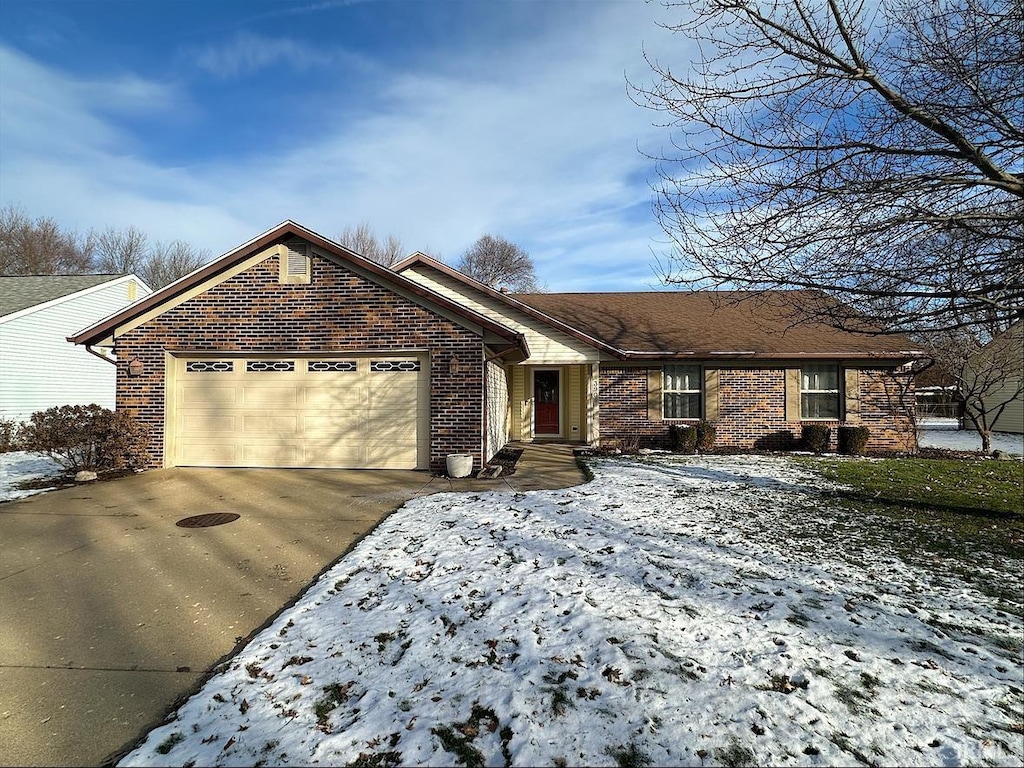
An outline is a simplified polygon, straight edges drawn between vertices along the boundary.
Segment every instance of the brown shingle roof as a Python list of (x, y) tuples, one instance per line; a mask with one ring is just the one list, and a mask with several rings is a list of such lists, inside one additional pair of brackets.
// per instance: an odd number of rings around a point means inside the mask
[(846, 357), (910, 357), (917, 348), (903, 336), (871, 336), (840, 331), (819, 322), (798, 322), (793, 308), (799, 291), (775, 291), (754, 296), (743, 292), (691, 292), (553, 293), (515, 294), (515, 298), (626, 353), (638, 353), (642, 356), (747, 357), (823, 356)]

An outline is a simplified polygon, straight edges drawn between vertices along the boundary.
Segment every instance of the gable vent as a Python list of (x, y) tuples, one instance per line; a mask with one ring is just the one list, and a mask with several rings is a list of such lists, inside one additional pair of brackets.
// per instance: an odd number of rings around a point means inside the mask
[(290, 244), (286, 246), (287, 248), (287, 274), (290, 276), (303, 276), (308, 274), (308, 262), (304, 245), (294, 245)]
[(310, 283), (311, 260), (309, 253), (309, 244), (300, 240), (294, 240), (285, 243), (278, 247), (280, 262), (280, 281), (284, 283)]

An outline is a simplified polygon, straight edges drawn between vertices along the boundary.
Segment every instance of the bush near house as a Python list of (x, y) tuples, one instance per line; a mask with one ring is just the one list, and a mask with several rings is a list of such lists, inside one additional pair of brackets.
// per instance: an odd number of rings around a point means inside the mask
[(69, 472), (84, 470), (134, 469), (143, 465), (147, 430), (126, 413), (112, 411), (96, 404), (86, 405), (64, 405), (33, 413), (20, 434), (19, 447), (24, 450), (46, 454)]
[(689, 425), (671, 424), (668, 429), (668, 436), (669, 448), (674, 452), (690, 454), (695, 453), (698, 443), (698, 434), (695, 426)]
[(0, 418), (0, 453), (4, 453), (13, 451), (20, 450), (20, 437), (23, 424), (12, 419)]
[(702, 419), (694, 425), (671, 424), (668, 429), (668, 440), (669, 448), (674, 452), (693, 454), (697, 452), (707, 453), (713, 449), (716, 435), (716, 429), (713, 423)]
[(697, 450), (705, 453), (709, 452), (713, 449), (716, 436), (716, 428), (713, 423), (702, 419), (696, 424), (696, 430)]
[(840, 454), (844, 454), (860, 456), (865, 454), (867, 443), (870, 435), (870, 431), (867, 427), (861, 426), (838, 426), (837, 445), (837, 449)]
[(831, 429), (827, 426), (823, 424), (803, 424), (801, 432), (801, 441), (803, 449), (816, 453), (822, 453), (828, 450), (830, 441)]

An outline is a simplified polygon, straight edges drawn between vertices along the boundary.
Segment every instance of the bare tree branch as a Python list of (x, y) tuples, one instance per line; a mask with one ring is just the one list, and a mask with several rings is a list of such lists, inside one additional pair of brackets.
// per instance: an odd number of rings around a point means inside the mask
[(347, 226), (336, 238), (338, 242), (370, 260), (389, 267), (398, 262), (403, 256), (403, 246), (401, 240), (391, 233), (384, 238), (378, 238), (368, 222), (362, 222), (354, 226)]
[(838, 327), (867, 332), (899, 332), (983, 327), (1004, 329), (1021, 317), (1024, 300), (1024, 85), (1024, 6), (1014, 0), (887, 0), (877, 7), (853, 0), (794, 0), (786, 3), (737, 0), (690, 0), (667, 7), (692, 13), (691, 20), (666, 28), (700, 42), (701, 56), (684, 77), (649, 57), (655, 83), (648, 87), (630, 84), (634, 100), (667, 116), (672, 149), (657, 156), (659, 176), (655, 212), (674, 249), (659, 265), (665, 281), (695, 288), (718, 287), (757, 291), (799, 287), (817, 290), (838, 301), (813, 301), (808, 312)]
[(962, 329), (939, 334), (931, 334), (926, 340), (927, 349), (934, 363), (954, 384), (965, 415), (982, 439), (982, 450), (987, 453), (991, 450), (991, 437), (994, 427), (1006, 408), (1024, 398), (1024, 324), (1018, 323), (1007, 330), (990, 338)]
[(109, 227), (100, 232), (92, 230), (84, 237), (62, 228), (52, 219), (41, 217), (34, 220), (16, 208), (8, 205), (0, 210), (0, 275), (32, 275), (103, 273), (108, 274), (136, 274), (154, 290), (174, 281), (210, 260), (210, 252), (197, 250), (181, 241), (150, 246), (148, 235), (134, 227), (119, 229)]
[(526, 251), (504, 238), (484, 234), (461, 257), (455, 267), (464, 274), (494, 288), (511, 290), (517, 292), (536, 292), (539, 288), (532, 259)]
[(54, 219), (41, 217), (34, 220), (18, 208), (11, 206), (0, 207), (0, 275), (84, 274), (92, 271), (92, 260), (93, 242), (61, 227)]
[(199, 268), (211, 259), (209, 251), (194, 249), (191, 245), (179, 240), (168, 244), (158, 243), (150, 250), (146, 259), (136, 274), (150, 287), (155, 290), (162, 287)]

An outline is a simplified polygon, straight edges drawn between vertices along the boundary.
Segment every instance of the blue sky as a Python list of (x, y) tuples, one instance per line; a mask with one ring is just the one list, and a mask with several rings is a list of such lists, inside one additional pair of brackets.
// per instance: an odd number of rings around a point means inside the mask
[(94, 0), (0, 0), (0, 204), (18, 206), (31, 216), (50, 216), (78, 231), (135, 225), (158, 240), (182, 239), (217, 256), (289, 217), (331, 238), (347, 226), (367, 221), (379, 235), (396, 234), (409, 252), (422, 249), (453, 261), (482, 234), (503, 235), (531, 252), (541, 280), (552, 290), (632, 290), (657, 287), (654, 258), (668, 247), (650, 209), (655, 166), (640, 150), (656, 153), (670, 140), (659, 115), (630, 102), (625, 81), (651, 82), (643, 50), (677, 66), (693, 54), (687, 41), (663, 31), (655, 22), (675, 20), (661, 5), (634, 0), (320, 1)]

